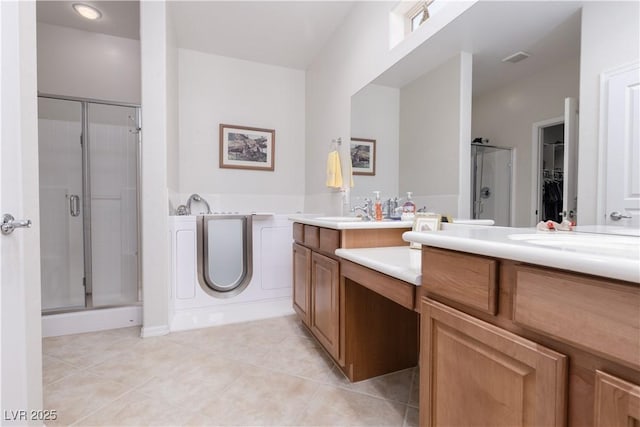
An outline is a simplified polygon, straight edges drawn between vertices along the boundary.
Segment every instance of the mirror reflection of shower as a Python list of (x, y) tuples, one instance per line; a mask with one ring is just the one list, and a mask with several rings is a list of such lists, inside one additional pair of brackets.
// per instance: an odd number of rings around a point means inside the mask
[(471, 162), (472, 214), (474, 219), (493, 219), (496, 226), (511, 226), (511, 200), (512, 178), (512, 148), (498, 147), (489, 144), (489, 140), (482, 138), (475, 138), (471, 144)]

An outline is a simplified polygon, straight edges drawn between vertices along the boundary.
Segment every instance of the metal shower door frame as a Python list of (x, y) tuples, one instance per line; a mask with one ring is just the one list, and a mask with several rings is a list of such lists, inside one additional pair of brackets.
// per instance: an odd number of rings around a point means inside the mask
[[(478, 219), (479, 213), (477, 213), (477, 203), (480, 196), (479, 191), (476, 191), (477, 183), (477, 166), (478, 148), (487, 148), (495, 150), (506, 150), (509, 154), (509, 162), (507, 166), (509, 169), (509, 182), (508, 188), (509, 202), (508, 206), (509, 214), (508, 212), (509, 224), (513, 224), (513, 205), (513, 173), (514, 151), (513, 147), (503, 147), (485, 144), (471, 143), (472, 149), (475, 148), (472, 152), (473, 158), (474, 156), (472, 182), (472, 215), (474, 219)], [(480, 176), (480, 183), (482, 179)], [(484, 156), (482, 161), (484, 162)]]
[(137, 250), (137, 303), (141, 302), (142, 298), (141, 279), (141, 266), (140, 257), (141, 253), (140, 218), (140, 207), (141, 203), (140, 195), (141, 147), (141, 108), (139, 104), (106, 101), (97, 99), (66, 96), (42, 93), (38, 93), (38, 98), (44, 98), (78, 102), (81, 104), (81, 118), (82, 122), (81, 131), (82, 169), (82, 197), (83, 239), (84, 273), (85, 303), (84, 307), (79, 309), (64, 309), (47, 311), (53, 313), (59, 313), (79, 311), (96, 308), (107, 308), (118, 307), (113, 305), (94, 307), (92, 296), (93, 291), (92, 274), (91, 217), (91, 202), (90, 151), (91, 143), (89, 135), (89, 104), (96, 104), (130, 108), (135, 108), (134, 124), (137, 137), (136, 144), (136, 182), (137, 190), (136, 204)]

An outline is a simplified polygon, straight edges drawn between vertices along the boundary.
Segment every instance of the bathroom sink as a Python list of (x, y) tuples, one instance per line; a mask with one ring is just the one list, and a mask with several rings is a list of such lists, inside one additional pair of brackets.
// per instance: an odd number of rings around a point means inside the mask
[(324, 221), (339, 222), (355, 222), (362, 221), (362, 218), (358, 217), (346, 216), (329, 216), (325, 217), (318, 217), (314, 219)]
[(640, 238), (627, 236), (592, 234), (569, 232), (558, 232), (556, 233), (514, 234), (508, 236), (509, 239), (535, 245), (552, 247), (580, 252), (605, 253), (613, 255), (618, 254), (623, 257), (640, 256)]

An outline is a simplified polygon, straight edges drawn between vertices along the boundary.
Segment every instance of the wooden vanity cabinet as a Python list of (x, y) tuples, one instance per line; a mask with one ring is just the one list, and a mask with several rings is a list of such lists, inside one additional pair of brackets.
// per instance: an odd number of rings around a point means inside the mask
[(311, 297), (311, 250), (296, 243), (294, 243), (292, 248), (293, 258), (293, 307), (305, 325), (310, 326)]
[(310, 311), (310, 319), (309, 326), (312, 332), (331, 356), (338, 361), (339, 358), (339, 342), (340, 336), (339, 332), (340, 324), (339, 299), (339, 261), (314, 252), (311, 256), (311, 297), (313, 305)]
[(594, 417), (594, 427), (636, 427), (640, 426), (640, 386), (628, 382), (614, 376), (598, 370), (596, 373), (595, 394), (594, 403), (595, 408)]
[(422, 302), (421, 321), (420, 426), (468, 426), (472, 425), (489, 426), (563, 426), (565, 421), (564, 397), (566, 393), (566, 357), (542, 346), (478, 319), (434, 301), (424, 298)]
[(640, 427), (640, 288), (637, 284), (505, 260), (423, 246), (421, 301), (420, 410), (421, 426), (452, 425), (474, 425), (615, 426)]
[(295, 222), (293, 226), (293, 307), (300, 318), (323, 347), (343, 369), (346, 365), (345, 356), (346, 350), (344, 300), (341, 296), (345, 291), (340, 279), (340, 263), (334, 251), (339, 248), (352, 248), (409, 245), (402, 238), (402, 234), (410, 228), (374, 229), (357, 229), (339, 230)]

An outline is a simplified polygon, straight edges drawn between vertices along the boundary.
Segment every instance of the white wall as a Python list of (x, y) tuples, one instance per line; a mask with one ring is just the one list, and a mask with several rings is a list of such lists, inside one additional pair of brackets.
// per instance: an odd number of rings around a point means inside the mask
[(399, 89), (370, 84), (366, 86), (351, 98), (351, 136), (357, 138), (376, 139), (376, 176), (354, 176), (354, 188), (351, 193), (352, 205), (355, 198), (373, 197), (372, 191), (379, 190), (383, 199), (398, 196), (399, 168), (399, 131), (400, 93)]
[(38, 91), (43, 93), (140, 104), (140, 42), (136, 40), (89, 32), (43, 23), (37, 23), (38, 72)]
[(640, 53), (640, 2), (615, 2), (603, 1), (601, 2), (585, 2), (582, 14), (581, 54), (580, 71), (580, 104), (579, 144), (578, 217), (581, 224), (595, 224), (597, 220), (597, 198), (598, 178), (597, 174), (599, 158), (599, 132), (600, 74), (607, 70), (639, 60)]
[[(532, 125), (536, 122), (564, 116), (564, 97), (578, 97), (579, 75), (579, 58), (574, 57), (520, 81), (512, 82), (502, 87), (474, 98), (472, 114), (472, 138), (481, 137), (489, 139), (491, 145), (516, 148), (514, 171), (514, 196), (515, 213), (513, 226), (530, 226), (531, 210), (536, 208), (531, 206)], [(579, 121), (584, 122), (582, 116)]]
[[(340, 213), (341, 203), (340, 193), (325, 187), (326, 155), (330, 141), (339, 136), (348, 141), (351, 134), (350, 97), (380, 74), (406, 55), (475, 3), (471, 1), (451, 2), (445, 8), (394, 48), (389, 50), (389, 12), (398, 3), (394, 1), (382, 2), (356, 2), (351, 12), (308, 68), (306, 78), (306, 186), (305, 211), (324, 211), (328, 213)], [(348, 147), (343, 143), (342, 152), (343, 169), (349, 164)]]
[[(458, 212), (460, 157), (461, 159), (460, 135), (461, 129), (469, 126), (468, 120), (462, 120), (461, 115), (463, 108), (461, 80), (463, 79), (463, 55), (457, 55), (445, 63), (427, 73), (402, 88), (400, 92), (400, 170), (399, 187), (401, 194), (412, 190), (417, 208), (425, 206), (431, 211), (463, 216), (467, 217), (467, 212)], [(470, 103), (469, 98), (465, 102)]]
[[(179, 173), (180, 203), (185, 203), (190, 193), (198, 193), (208, 200), (213, 211), (268, 211), (282, 213), (301, 211), (303, 207), (305, 171), (303, 160), (305, 155), (305, 71), (262, 64), (179, 48)], [(219, 168), (219, 127), (221, 123), (270, 129), (275, 129), (275, 171), (264, 171), (225, 169)]]
[(167, 97), (168, 62), (167, 57), (167, 16), (165, 3), (142, 1), (141, 6), (141, 32), (142, 122), (144, 127), (142, 136), (141, 189), (141, 222), (143, 305), (143, 321), (142, 336), (160, 335), (168, 333), (169, 282), (169, 246), (167, 204), (168, 199), (167, 180), (167, 150), (169, 111)]

